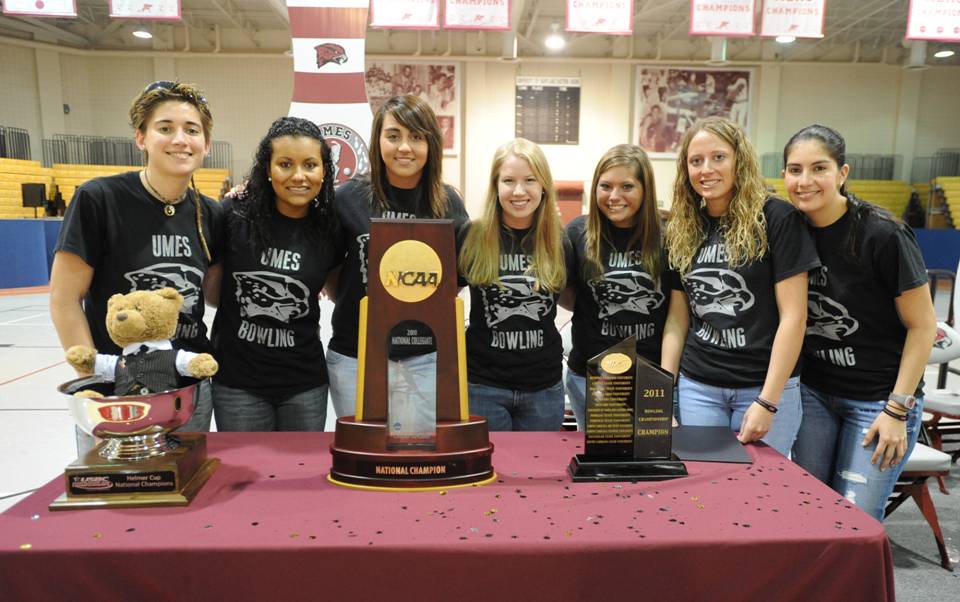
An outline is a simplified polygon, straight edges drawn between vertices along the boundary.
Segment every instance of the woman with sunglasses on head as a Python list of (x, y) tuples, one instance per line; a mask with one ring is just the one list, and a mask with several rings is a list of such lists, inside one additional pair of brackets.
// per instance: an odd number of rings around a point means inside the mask
[(883, 520), (885, 504), (918, 438), (922, 414), (923, 373), (936, 333), (936, 320), (920, 248), (910, 228), (885, 210), (855, 196), (844, 188), (850, 170), (845, 161), (845, 141), (837, 131), (822, 125), (809, 125), (792, 136), (784, 148), (784, 180), (790, 198), (807, 217), (823, 267), (809, 273), (808, 324), (804, 343), (801, 382), (803, 418), (794, 448), (794, 461), (878, 520)]
[(821, 265), (800, 213), (787, 202), (768, 195), (752, 145), (739, 125), (721, 117), (709, 117), (696, 122), (683, 136), (678, 158), (672, 212), (667, 228), (667, 247), (671, 266), (678, 270), (689, 307), (688, 316), (670, 315), (664, 330), (663, 365), (670, 370), (679, 365), (678, 389), (680, 420), (684, 425), (726, 426), (739, 433), (738, 438), (743, 444), (761, 439), (786, 456), (790, 452), (800, 421), (798, 360), (806, 322), (807, 272)]
[(562, 341), (555, 324), (557, 302), (568, 284), (567, 268), (573, 265), (572, 248), (561, 227), (555, 189), (547, 160), (539, 146), (520, 137), (501, 146), (494, 155), (483, 216), (471, 223), (459, 259), (459, 270), (471, 287), (470, 321), (466, 337), (470, 413), (486, 417), (490, 431), (555, 431), (561, 428), (564, 410), (562, 371)]
[[(452, 219), (458, 229), (469, 220), (461, 196), (442, 180), (443, 138), (433, 110), (417, 96), (403, 95), (389, 98), (375, 114), (370, 139), (370, 177), (355, 177), (337, 189), (335, 203), (337, 219), (345, 240), (347, 252), (335, 286), (336, 305), (332, 317), (332, 335), (327, 352), (331, 399), (338, 417), (355, 414), (356, 402), (359, 305), (366, 293), (368, 277), (367, 256), (371, 217), (398, 219), (434, 218)], [(417, 413), (417, 423), (424, 427), (435, 419), (435, 378), (436, 354), (431, 332), (416, 325), (410, 325), (412, 336), (403, 338), (415, 342), (405, 346), (394, 345), (390, 353), (390, 387), (410, 385), (403, 393), (409, 394), (414, 406), (424, 411)]]
[(585, 429), (586, 383), (586, 361), (630, 336), (636, 336), (636, 350), (639, 355), (656, 364), (660, 365), (662, 336), (668, 311), (687, 312), (676, 273), (668, 269), (663, 247), (652, 166), (646, 153), (639, 146), (623, 144), (609, 149), (597, 164), (591, 185), (588, 215), (576, 218), (565, 228), (574, 250), (573, 283), (575, 294), (572, 322), (572, 349), (567, 361), (566, 389), (579, 429)]
[[(144, 169), (90, 180), (77, 189), (66, 213), (55, 250), (51, 276), (50, 312), (62, 346), (88, 345), (103, 353), (122, 353), (107, 334), (105, 320), (107, 300), (114, 294), (172, 286), (185, 296), (172, 346), (196, 352), (211, 352), (203, 320), (204, 304), (202, 282), (210, 267), (219, 262), (222, 221), (220, 204), (200, 194), (192, 183), (193, 173), (200, 168), (211, 143), (212, 116), (202, 92), (193, 85), (160, 80), (148, 86), (133, 102), (129, 112), (137, 146), (145, 153)], [(180, 431), (209, 431), (211, 408), (209, 388), (203, 386), (194, 416)]]
[(244, 191), (223, 203), (227, 232), (221, 275), (218, 268), (208, 280), (207, 297), (220, 300), (212, 331), (213, 350), (221, 367), (214, 378), (213, 402), (218, 431), (323, 431), (326, 417), (328, 382), (323, 349), (318, 330), (320, 311), (318, 298), (330, 270), (342, 262), (343, 250), (333, 216), (333, 162), (320, 130), (312, 121), (295, 117), (278, 118), (258, 145)]

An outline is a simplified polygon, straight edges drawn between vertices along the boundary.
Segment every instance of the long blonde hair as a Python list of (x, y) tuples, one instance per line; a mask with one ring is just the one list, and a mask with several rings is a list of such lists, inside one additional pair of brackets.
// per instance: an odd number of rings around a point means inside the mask
[(755, 150), (743, 130), (735, 123), (725, 118), (714, 116), (702, 119), (687, 130), (683, 138), (677, 161), (677, 173), (674, 185), (674, 196), (666, 236), (670, 264), (683, 275), (690, 270), (696, 252), (707, 237), (705, 215), (701, 205), (702, 200), (689, 182), (687, 161), (689, 144), (695, 135), (703, 131), (713, 134), (734, 149), (735, 171), (734, 193), (727, 212), (720, 220), (730, 266), (736, 266), (761, 259), (767, 251), (766, 222), (762, 208), (768, 196), (760, 170)]
[(566, 286), (566, 275), (562, 239), (562, 228), (558, 212), (555, 187), (547, 160), (539, 146), (527, 139), (516, 138), (498, 148), (492, 162), (487, 195), (482, 216), (473, 221), (459, 257), (459, 267), (471, 285), (483, 286), (496, 283), (499, 279), (500, 231), (505, 227), (502, 222), (502, 209), (499, 202), (498, 183), (501, 167), (508, 157), (515, 156), (524, 159), (529, 165), (543, 192), (542, 200), (534, 215), (533, 226), (530, 234), (533, 238), (532, 263), (527, 273), (535, 279), (537, 290), (558, 292)]
[(585, 234), (585, 259), (583, 271), (585, 277), (598, 277), (603, 271), (602, 242), (606, 239), (608, 243), (613, 244), (609, 239), (609, 230), (612, 226), (607, 218), (598, 208), (597, 189), (601, 176), (610, 169), (623, 166), (629, 169), (633, 178), (641, 185), (641, 203), (628, 245), (628, 249), (639, 243), (644, 268), (657, 282), (661, 269), (661, 228), (655, 193), (655, 186), (652, 165), (645, 151), (639, 146), (628, 144), (621, 144), (610, 149), (602, 156), (595, 169), (591, 186), (589, 208)]

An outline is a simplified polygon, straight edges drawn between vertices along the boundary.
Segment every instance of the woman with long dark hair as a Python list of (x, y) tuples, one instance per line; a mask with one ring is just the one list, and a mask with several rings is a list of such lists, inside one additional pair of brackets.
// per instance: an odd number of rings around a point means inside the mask
[(330, 270), (342, 262), (343, 252), (332, 209), (334, 172), (331, 154), (318, 127), (311, 121), (295, 117), (281, 117), (274, 122), (258, 146), (245, 189), (235, 198), (223, 201), (227, 220), (227, 242), (222, 265), (222, 278), (211, 278), (210, 297), (219, 283), (219, 307), (213, 327), (212, 340), (220, 368), (214, 379), (214, 411), (219, 431), (323, 431), (326, 417), (328, 382), (324, 353), (318, 330), (320, 312), (318, 298)]
[(808, 220), (823, 267), (809, 273), (808, 326), (804, 342), (801, 381), (803, 418), (794, 448), (794, 461), (881, 522), (886, 502), (916, 442), (922, 418), (923, 373), (937, 329), (924, 263), (916, 240), (910, 228), (883, 209), (853, 195), (844, 187), (849, 174), (843, 137), (830, 127), (814, 124), (794, 134), (784, 147), (784, 177), (788, 194)]
[[(204, 301), (202, 282), (211, 267), (219, 262), (222, 213), (217, 202), (199, 193), (192, 184), (193, 173), (200, 168), (211, 143), (212, 115), (203, 93), (194, 85), (168, 81), (157, 81), (147, 86), (132, 102), (129, 113), (136, 143), (146, 156), (144, 169), (91, 180), (78, 187), (67, 210), (56, 248), (51, 277), (50, 311), (63, 349), (76, 345), (92, 346), (100, 353), (119, 354), (123, 351), (107, 336), (105, 319), (107, 301), (112, 294), (174, 286), (185, 298), (172, 346), (194, 352), (211, 352), (203, 321)], [(201, 387), (195, 415), (180, 431), (209, 431), (211, 408), (209, 388)]]

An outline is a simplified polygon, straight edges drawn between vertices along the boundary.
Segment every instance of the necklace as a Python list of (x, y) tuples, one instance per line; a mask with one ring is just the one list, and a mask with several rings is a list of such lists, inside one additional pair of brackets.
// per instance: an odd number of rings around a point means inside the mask
[(164, 212), (166, 216), (171, 217), (175, 215), (176, 211), (175, 204), (180, 202), (185, 196), (186, 192), (178, 199), (168, 199), (162, 195), (153, 187), (148, 178), (146, 170), (145, 168), (142, 172), (144, 181), (151, 194), (153, 195), (164, 203)]

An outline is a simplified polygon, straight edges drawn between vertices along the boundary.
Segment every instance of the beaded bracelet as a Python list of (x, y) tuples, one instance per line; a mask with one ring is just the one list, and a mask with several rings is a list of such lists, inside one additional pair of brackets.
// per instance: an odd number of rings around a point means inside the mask
[(774, 414), (778, 412), (778, 407), (774, 404), (766, 400), (759, 396), (756, 396), (755, 402), (768, 411)]
[(885, 406), (883, 409), (883, 413), (901, 422), (905, 422), (908, 420), (908, 416), (905, 414), (899, 414), (891, 410)]

